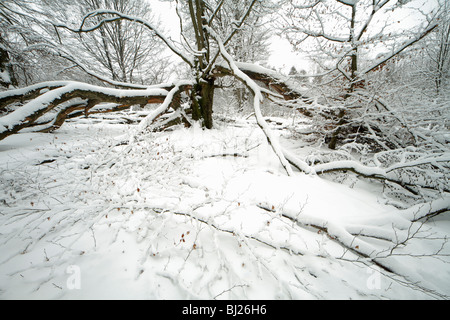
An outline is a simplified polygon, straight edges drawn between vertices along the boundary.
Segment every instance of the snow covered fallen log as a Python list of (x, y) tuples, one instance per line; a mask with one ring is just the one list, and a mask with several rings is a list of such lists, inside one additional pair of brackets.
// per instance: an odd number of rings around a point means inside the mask
[[(409, 178), (396, 175), (396, 172), (405, 168), (420, 168), (421, 165), (436, 164), (439, 169), (440, 167), (437, 163), (450, 164), (450, 159), (447, 154), (439, 155), (435, 157), (426, 157), (420, 160), (396, 163), (386, 168), (379, 166), (369, 166), (353, 160), (342, 160), (319, 164), (312, 166), (300, 159), (295, 155), (287, 150), (283, 150), (284, 155), (291, 165), (292, 165), (300, 171), (309, 174), (314, 174), (321, 175), (336, 172), (352, 172), (362, 177), (369, 179), (373, 179), (393, 183), (405, 189), (416, 196), (419, 193), (414, 189), (421, 188), (440, 190), (446, 192), (450, 192), (450, 186), (447, 184), (442, 185), (436, 184), (436, 186), (420, 181), (413, 181)], [(445, 176), (439, 176), (440, 180), (446, 179)]]
[[(390, 273), (400, 275), (402, 274), (401, 263), (395, 261), (396, 251), (405, 246), (407, 242), (417, 237), (423, 226), (423, 222), (419, 222), (420, 219), (434, 216), (440, 213), (450, 211), (450, 198), (446, 198), (414, 206), (408, 209), (400, 211), (400, 216), (393, 213), (385, 215), (385, 219), (379, 219), (372, 222), (369, 219), (365, 225), (360, 224), (338, 223), (332, 220), (328, 220), (293, 210), (284, 208), (277, 210), (274, 205), (259, 203), (258, 207), (295, 223), (304, 228), (312, 227), (319, 233), (325, 234), (328, 238), (337, 243), (345, 249), (341, 259), (354, 259), (345, 257), (346, 253), (352, 253), (359, 257), (355, 261), (372, 264)], [(380, 247), (373, 245), (371, 239), (381, 240), (388, 244), (380, 248)], [(442, 254), (440, 248), (429, 255), (438, 257)], [(448, 240), (442, 239), (444, 246)], [(387, 229), (386, 226), (392, 226)]]
[[(10, 113), (0, 118), (0, 140), (18, 132), (22, 129), (34, 123), (39, 117), (61, 104), (74, 98), (80, 98), (98, 102), (109, 102), (131, 106), (137, 104), (143, 105), (153, 103), (163, 103), (169, 91), (159, 88), (153, 88), (145, 90), (122, 90), (95, 86), (77, 82), (68, 82), (70, 83), (53, 84), (58, 87), (39, 96)], [(15, 97), (15, 93), (8, 96)], [(30, 92), (38, 90), (37, 89), (27, 91)]]
[(16, 102), (21, 102), (33, 99), (37, 97), (42, 94), (44, 90), (50, 90), (62, 87), (67, 85), (71, 83), (70, 81), (50, 81), (48, 82), (44, 82), (22, 88), (5, 91), (0, 93), (0, 111), (2, 111), (9, 105)]

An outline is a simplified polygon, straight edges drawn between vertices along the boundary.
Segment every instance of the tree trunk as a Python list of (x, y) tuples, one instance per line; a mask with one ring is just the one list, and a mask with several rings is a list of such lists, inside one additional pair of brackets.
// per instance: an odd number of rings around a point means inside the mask
[(213, 125), (213, 121), (212, 116), (213, 112), (214, 92), (214, 80), (212, 77), (207, 79), (200, 79), (194, 87), (193, 87), (191, 99), (192, 99), (192, 118), (197, 121), (200, 120), (202, 121), (202, 126), (208, 129), (212, 129)]
[(0, 85), (6, 88), (8, 88), (12, 85), (13, 86), (17, 86), (18, 84), (17, 79), (15, 78), (13, 69), (10, 61), (10, 57), (8, 51), (4, 48), (3, 44), (3, 40), (0, 35)]
[(334, 150), (336, 149), (337, 144), (338, 140), (338, 136), (341, 131), (341, 128), (345, 121), (344, 122), (345, 110), (343, 109), (342, 108), (339, 112), (338, 117), (337, 115), (338, 121), (336, 127), (333, 133), (332, 132), (332, 136), (328, 145), (329, 149)]
[[(358, 67), (358, 48), (354, 41), (355, 41), (355, 33), (356, 11), (356, 4), (352, 4), (352, 14), (350, 22), (350, 43), (354, 49), (351, 56), (350, 67), (350, 76), (351, 80), (350, 85), (344, 97), (345, 101), (349, 98), (354, 91), (355, 87), (355, 81), (357, 77)], [(337, 146), (338, 137), (345, 122), (346, 108), (340, 110), (337, 116), (337, 125), (333, 133), (330, 141), (328, 145), (329, 149), (335, 150)]]

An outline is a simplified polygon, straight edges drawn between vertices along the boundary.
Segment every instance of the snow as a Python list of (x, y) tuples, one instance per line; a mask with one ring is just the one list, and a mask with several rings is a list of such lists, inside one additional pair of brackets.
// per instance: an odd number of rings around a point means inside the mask
[[(218, 122), (213, 130), (204, 130), (197, 125), (187, 129), (181, 127), (171, 132), (149, 133), (142, 131), (129, 143), (130, 131), (133, 135), (139, 126), (98, 122), (88, 119), (70, 120), (54, 134), (25, 133), (8, 137), (0, 142), (0, 299), (333, 299), (429, 299), (450, 296), (449, 248), (443, 244), (450, 231), (450, 222), (445, 214), (425, 224), (410, 221), (428, 212), (424, 205), (402, 211), (385, 204), (379, 185), (360, 181), (350, 187), (315, 175), (296, 172), (288, 177), (260, 128), (253, 126), (239, 127)], [(290, 139), (279, 132), (279, 142), (289, 155), (299, 157), (299, 150), (292, 150)], [(431, 209), (448, 206), (449, 199), (444, 197), (430, 204)], [(380, 265), (394, 269), (400, 276), (387, 272)], [(365, 253), (370, 259), (357, 254), (354, 250)]]
[(4, 71), (0, 71), (0, 80), (5, 83), (11, 83), (11, 79), (9, 74), (5, 69)]

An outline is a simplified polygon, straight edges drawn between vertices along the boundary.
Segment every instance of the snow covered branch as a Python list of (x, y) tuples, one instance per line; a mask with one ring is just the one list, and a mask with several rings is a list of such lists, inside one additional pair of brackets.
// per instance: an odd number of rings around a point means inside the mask
[(429, 26), (426, 29), (413, 39), (405, 43), (399, 48), (395, 50), (391, 53), (380, 59), (377, 62), (363, 70), (359, 73), (359, 76), (362, 76), (376, 69), (387, 62), (391, 59), (397, 56), (402, 52), (424, 38), (438, 27), (438, 23), (434, 23)]
[(173, 88), (169, 91), (164, 100), (162, 104), (151, 113), (142, 120), (137, 128), (136, 132), (132, 138), (133, 139), (139, 134), (143, 131), (158, 117), (162, 114), (166, 112), (172, 105), (176, 96), (180, 94), (184, 90), (188, 87), (193, 87), (193, 81), (179, 81), (175, 83)]
[(282, 151), (282, 149), (276, 137), (274, 136), (261, 113), (260, 104), (263, 99), (263, 96), (260, 87), (250, 77), (240, 70), (236, 64), (233, 59), (228, 53), (225, 48), (223, 43), (220, 38), (216, 35), (214, 31), (210, 29), (209, 31), (211, 35), (216, 41), (219, 47), (221, 54), (228, 64), (234, 76), (244, 83), (254, 94), (254, 106), (255, 116), (258, 124), (265, 134), (267, 138), (269, 143), (273, 149), (275, 153), (279, 159), (281, 164), (284, 168), (289, 176), (293, 175), (292, 169), (289, 163), (286, 159)]
[(305, 163), (295, 159), (291, 156), (292, 163), (300, 170), (309, 173), (313, 172), (319, 175), (335, 172), (352, 172), (364, 178), (378, 180), (393, 183), (403, 188), (414, 195), (419, 195), (417, 188), (427, 188), (437, 190), (437, 191), (442, 189), (446, 192), (450, 192), (450, 186), (446, 185), (441, 185), (436, 181), (425, 182), (423, 181), (411, 181), (411, 178), (407, 175), (403, 177), (394, 173), (396, 170), (400, 170), (404, 168), (415, 168), (419, 171), (421, 171), (420, 166), (426, 164), (431, 164), (441, 162), (450, 164), (450, 159), (446, 156), (438, 156), (434, 158), (423, 159), (404, 163), (397, 163), (387, 168), (383, 168), (375, 166), (367, 166), (355, 161), (336, 161), (313, 166), (309, 166)]

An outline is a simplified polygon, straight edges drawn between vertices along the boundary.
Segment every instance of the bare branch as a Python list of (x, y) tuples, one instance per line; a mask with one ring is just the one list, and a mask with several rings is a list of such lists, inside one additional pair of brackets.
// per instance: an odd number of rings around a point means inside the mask
[(419, 41), (425, 37), (438, 27), (438, 23), (435, 23), (430, 26), (418, 36), (414, 39), (406, 43), (392, 53), (385, 57), (379, 60), (378, 62), (364, 70), (359, 73), (360, 77), (372, 71), (388, 61), (398, 55), (406, 49)]
[[(225, 47), (229, 42), (230, 42), (235, 35), (240, 29), (252, 11), (255, 4), (256, 4), (257, 0), (252, 0), (248, 8), (238, 24), (236, 24), (233, 30), (223, 43)], [(219, 50), (206, 68), (204, 72), (206, 73), (210, 72), (213, 68), (215, 63), (220, 55), (220, 50)]]
[(221, 1), (217, 6), (210, 18), (208, 24), (210, 27), (212, 23), (215, 18), (221, 9), (221, 8), (223, 5), (225, 1), (226, 0), (221, 0)]

